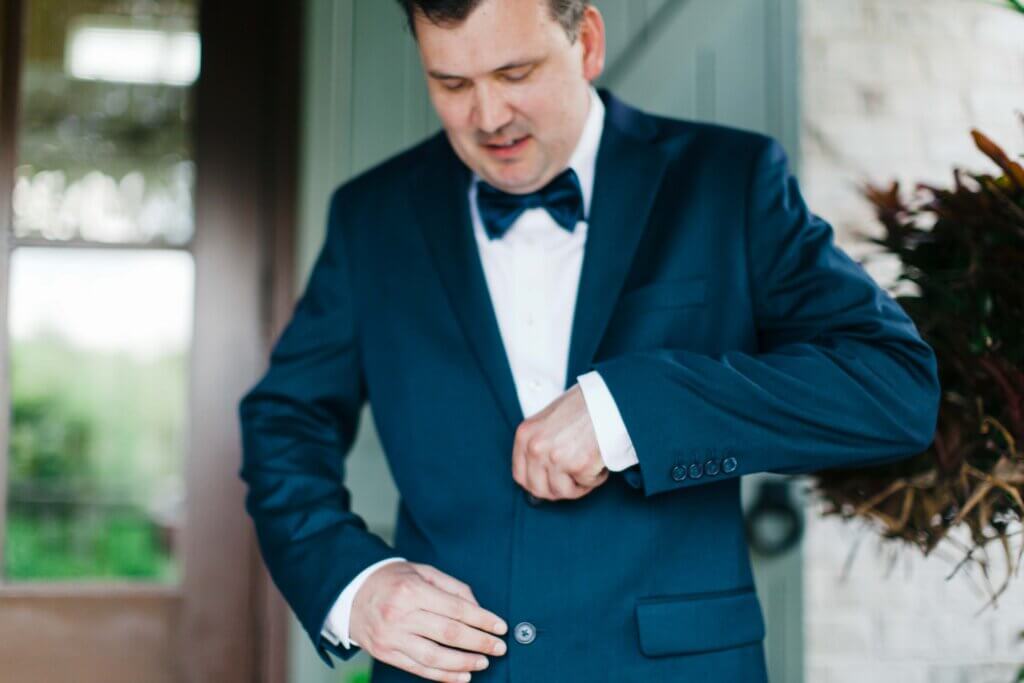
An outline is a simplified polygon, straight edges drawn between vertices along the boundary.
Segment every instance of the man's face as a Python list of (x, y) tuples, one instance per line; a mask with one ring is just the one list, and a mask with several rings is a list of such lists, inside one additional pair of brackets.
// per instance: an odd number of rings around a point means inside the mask
[(430, 97), (455, 152), (463, 162), (487, 182), (507, 192), (526, 193), (540, 188), (566, 167), (581, 134), (589, 108), (589, 83), (602, 72), (604, 56), (604, 26), (597, 8), (588, 7), (577, 38), (573, 43), (561, 25), (550, 14), (548, 0), (484, 0), (461, 24), (438, 26), (418, 14), (415, 19), (416, 34)]

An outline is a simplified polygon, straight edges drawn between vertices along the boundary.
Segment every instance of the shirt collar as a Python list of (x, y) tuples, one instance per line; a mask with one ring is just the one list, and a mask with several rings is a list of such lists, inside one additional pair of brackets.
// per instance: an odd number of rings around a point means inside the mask
[[(583, 198), (585, 219), (589, 222), (591, 200), (596, 169), (596, 159), (603, 130), (605, 115), (605, 107), (594, 87), (590, 86), (589, 91), (590, 100), (589, 109), (582, 132), (568, 163), (568, 167), (573, 169), (579, 180)], [(481, 178), (474, 172), (472, 176), (471, 189), (475, 189), (476, 182)]]

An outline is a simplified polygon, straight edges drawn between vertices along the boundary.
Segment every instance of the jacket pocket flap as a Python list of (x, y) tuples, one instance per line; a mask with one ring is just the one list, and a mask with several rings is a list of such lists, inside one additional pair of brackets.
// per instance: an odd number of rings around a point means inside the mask
[(703, 304), (705, 300), (706, 278), (695, 279), (691, 278), (678, 280), (663, 280), (641, 286), (623, 293), (620, 302), (623, 307), (643, 309), (658, 309)]
[(752, 587), (732, 591), (678, 596), (639, 598), (636, 604), (636, 613), (641, 651), (648, 656), (695, 653), (729, 648), (760, 641), (765, 635), (763, 616), (755, 591)]

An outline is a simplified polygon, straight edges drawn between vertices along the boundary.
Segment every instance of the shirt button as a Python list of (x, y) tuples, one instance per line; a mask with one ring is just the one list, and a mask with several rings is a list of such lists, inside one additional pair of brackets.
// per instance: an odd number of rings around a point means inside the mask
[(528, 504), (535, 507), (540, 505), (543, 503), (543, 499), (539, 498), (532, 493), (526, 492), (526, 499)]
[(530, 387), (535, 390), (539, 390), (541, 388), (542, 384), (539, 380), (535, 379), (531, 379), (529, 383)]
[(534, 625), (529, 622), (524, 621), (516, 625), (514, 631), (514, 635), (517, 642), (524, 645), (529, 644), (535, 640), (536, 632)]

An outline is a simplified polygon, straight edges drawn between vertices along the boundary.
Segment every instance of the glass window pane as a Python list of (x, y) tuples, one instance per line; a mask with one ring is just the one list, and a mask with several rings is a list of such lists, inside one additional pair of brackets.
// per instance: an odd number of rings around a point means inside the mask
[(4, 575), (10, 580), (117, 578), (176, 582), (179, 571), (174, 549), (183, 513), (183, 454), (185, 450), (188, 361), (192, 333), (194, 265), (191, 254), (178, 250), (119, 250), (17, 247), (12, 256), (9, 313), (12, 414)]
[(196, 26), (196, 0), (147, 0), (143, 2), (99, 0), (27, 0), (16, 179), (13, 196), (15, 236), (63, 240), (75, 238), (101, 242), (146, 243), (160, 240), (175, 244), (186, 244), (193, 232), (194, 158), (191, 137), (194, 83), (198, 75), (200, 46)]

